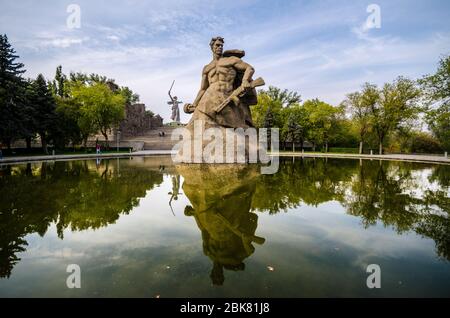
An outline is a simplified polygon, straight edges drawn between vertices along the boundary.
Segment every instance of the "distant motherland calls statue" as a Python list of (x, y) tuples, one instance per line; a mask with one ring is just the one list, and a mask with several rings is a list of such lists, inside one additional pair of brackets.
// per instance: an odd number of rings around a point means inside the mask
[(253, 81), (252, 76), (255, 71), (253, 67), (241, 59), (246, 53), (241, 50), (228, 50), (223, 52), (224, 39), (220, 37), (211, 38), (210, 45), (213, 55), (213, 60), (203, 68), (202, 74), (201, 87), (196, 98), (192, 104), (188, 103), (184, 105), (184, 112), (193, 115), (186, 127), (193, 137), (194, 123), (201, 120), (204, 125), (203, 129), (214, 128), (219, 128), (223, 130), (226, 128), (245, 128), (254, 127), (252, 120), (249, 106), (257, 104), (257, 95), (255, 87), (261, 86), (265, 84), (263, 79), (259, 78)]
[(174, 80), (171, 87), (168, 92), (169, 98), (170, 96), (171, 101), (168, 102), (169, 105), (172, 105), (171, 109), (172, 111), (171, 118), (173, 122), (179, 123), (180, 121), (179, 105), (183, 103), (183, 102), (178, 100), (177, 96), (172, 97), (171, 93), (175, 80)]

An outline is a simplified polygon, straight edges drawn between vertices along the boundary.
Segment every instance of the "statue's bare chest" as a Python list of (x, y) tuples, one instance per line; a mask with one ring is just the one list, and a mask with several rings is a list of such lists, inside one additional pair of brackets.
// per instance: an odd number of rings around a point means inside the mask
[(236, 75), (236, 71), (232, 63), (231, 63), (225, 59), (220, 59), (222, 60), (212, 62), (209, 66), (208, 64), (207, 73), (209, 82), (212, 83), (219, 81), (223, 81), (227, 82), (229, 81), (233, 81)]

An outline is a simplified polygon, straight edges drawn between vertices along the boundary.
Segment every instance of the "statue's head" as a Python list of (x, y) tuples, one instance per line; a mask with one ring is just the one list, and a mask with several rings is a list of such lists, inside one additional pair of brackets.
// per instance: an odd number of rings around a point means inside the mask
[(224, 38), (218, 36), (211, 39), (210, 44), (211, 49), (213, 53), (218, 55), (222, 55), (223, 51)]
[(174, 96), (173, 99), (176, 100), (177, 100), (177, 96)]

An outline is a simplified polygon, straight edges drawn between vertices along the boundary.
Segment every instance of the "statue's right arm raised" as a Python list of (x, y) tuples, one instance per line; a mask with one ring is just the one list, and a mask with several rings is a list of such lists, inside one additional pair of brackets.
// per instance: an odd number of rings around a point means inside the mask
[(185, 113), (193, 113), (198, 104), (205, 92), (209, 86), (209, 84), (207, 72), (207, 66), (205, 66), (202, 72), (202, 76), (201, 85), (200, 89), (193, 103), (189, 104), (190, 103), (185, 104), (184, 109)]

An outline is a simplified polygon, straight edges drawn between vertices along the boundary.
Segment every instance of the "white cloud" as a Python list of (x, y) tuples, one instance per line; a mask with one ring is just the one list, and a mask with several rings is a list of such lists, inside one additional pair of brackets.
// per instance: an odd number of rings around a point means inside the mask
[[(22, 57), (28, 71), (27, 76), (35, 76), (40, 73), (53, 78), (56, 66), (62, 64), (64, 72), (77, 71), (100, 73), (115, 79), (121, 85), (128, 86), (139, 94), (145, 103), (165, 118), (169, 118), (171, 112), (166, 103), (168, 88), (172, 80), (176, 80), (174, 91), (184, 102), (192, 102), (199, 88), (201, 68), (210, 61), (209, 40), (212, 36), (221, 35), (225, 37), (225, 47), (243, 49), (247, 52), (246, 60), (256, 67), (256, 76), (262, 76), (267, 84), (295, 90), (301, 93), (303, 99), (317, 97), (334, 104), (339, 103), (347, 93), (357, 89), (366, 81), (380, 83), (393, 80), (398, 74), (414, 77), (433, 71), (439, 55), (450, 51), (450, 30), (443, 29), (438, 32), (427, 31), (414, 36), (405, 37), (388, 31), (392, 9), (383, 4), (385, 22), (382, 29), (369, 29), (362, 23), (367, 17), (365, 5), (334, 5), (330, 2), (307, 4), (294, 3), (287, 7), (291, 10), (278, 11), (274, 8), (268, 16), (261, 2), (255, 1), (222, 3), (173, 1), (147, 4), (132, 1), (118, 5), (82, 4), (82, 29), (68, 30), (65, 25), (65, 10), (57, 25), (44, 17), (31, 16), (28, 22), (33, 28), (23, 28), (24, 21), (17, 20), (17, 28), (7, 28), (11, 21), (7, 24), (0, 23), (5, 32), (14, 34), (13, 45)], [(52, 9), (47, 13), (56, 16)]]
[(41, 42), (43, 46), (51, 46), (59, 48), (67, 48), (73, 45), (81, 44), (85, 41), (89, 39), (88, 37), (82, 38), (69, 38), (65, 37), (67, 38), (58, 38), (49, 40), (45, 40)]
[(112, 41), (119, 41), (120, 39), (118, 36), (114, 35), (108, 35), (107, 38), (108, 39)]

